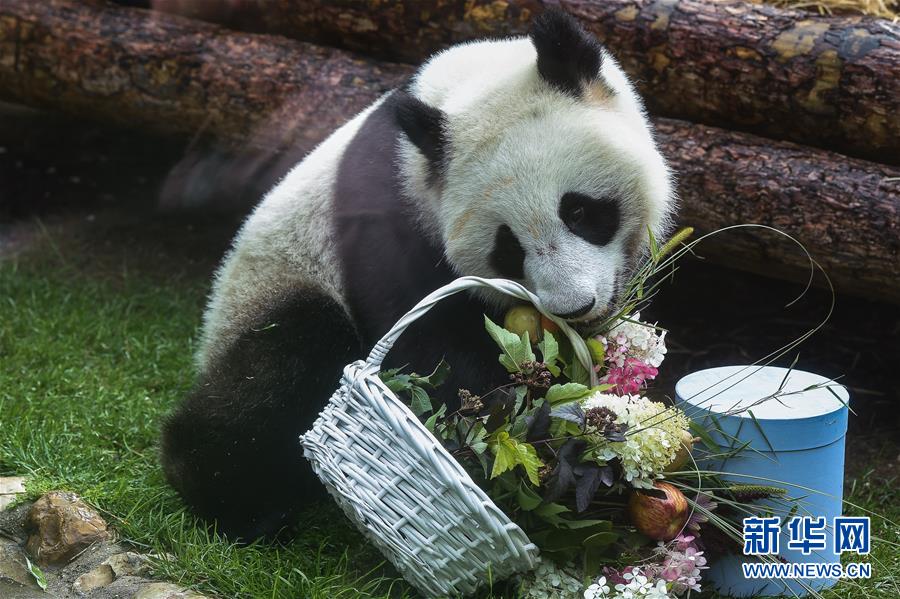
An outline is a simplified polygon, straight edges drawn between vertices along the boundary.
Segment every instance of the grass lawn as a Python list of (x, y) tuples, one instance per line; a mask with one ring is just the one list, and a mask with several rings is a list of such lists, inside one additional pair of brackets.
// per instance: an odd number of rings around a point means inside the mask
[[(192, 374), (191, 358), (209, 278), (185, 272), (164, 272), (150, 260), (124, 260), (81, 253), (52, 243), (34, 255), (0, 261), (0, 475), (27, 475), (29, 497), (60, 488), (75, 491), (102, 511), (128, 541), (148, 551), (175, 556), (159, 565), (158, 575), (219, 597), (303, 597), (327, 599), (339, 597), (400, 597), (412, 594), (390, 569), (379, 568), (380, 557), (348, 528), (336, 507), (326, 504), (305, 514), (299, 529), (304, 532), (289, 544), (236, 547), (215, 536), (186, 513), (174, 492), (165, 485), (157, 458), (157, 432), (161, 418), (189, 388)], [(862, 584), (843, 583), (825, 595), (831, 597), (897, 599), (900, 556), (898, 529), (876, 520), (873, 560), (875, 578)], [(862, 472), (848, 482), (849, 500), (900, 522), (900, 497), (896, 482)], [(876, 459), (896, 460), (896, 447)]]

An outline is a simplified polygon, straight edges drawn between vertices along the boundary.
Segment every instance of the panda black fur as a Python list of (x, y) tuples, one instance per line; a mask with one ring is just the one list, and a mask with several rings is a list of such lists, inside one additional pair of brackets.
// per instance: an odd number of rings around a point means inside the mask
[[(558, 313), (574, 319), (594, 319), (610, 308), (621, 285), (643, 251), (647, 228), (662, 236), (674, 203), (667, 167), (656, 150), (641, 105), (615, 61), (569, 16), (552, 10), (537, 18), (530, 38), (464, 44), (448, 49), (425, 64), (405, 87), (386, 95), (336, 132), (290, 172), (249, 217), (220, 268), (205, 316), (203, 342), (198, 356), (199, 384), (163, 425), (162, 456), (167, 479), (199, 515), (217, 521), (219, 531), (247, 540), (273, 534), (291, 524), (298, 508), (323, 492), (302, 456), (297, 437), (307, 430), (334, 390), (344, 365), (361, 357), (418, 299), (459, 275), (500, 276), (521, 280)], [(453, 369), (442, 398), (450, 402), (460, 386), (480, 391), (504, 381), (495, 347), (483, 330), (483, 315), (499, 320), (507, 300), (488, 294), (476, 293), (446, 299), (402, 336), (389, 355), (389, 364), (425, 372), (445, 357)]]

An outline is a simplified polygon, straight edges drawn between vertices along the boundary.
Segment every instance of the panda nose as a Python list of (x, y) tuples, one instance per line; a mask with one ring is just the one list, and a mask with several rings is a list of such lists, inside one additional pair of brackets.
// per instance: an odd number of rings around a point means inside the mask
[(572, 319), (577, 318), (586, 314), (594, 307), (596, 302), (596, 298), (592, 298), (590, 302), (579, 308), (573, 311), (566, 313), (559, 313), (555, 315), (559, 317), (568, 320)]

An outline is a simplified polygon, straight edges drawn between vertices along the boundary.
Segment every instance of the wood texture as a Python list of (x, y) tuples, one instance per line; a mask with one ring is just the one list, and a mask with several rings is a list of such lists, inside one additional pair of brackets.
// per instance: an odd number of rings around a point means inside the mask
[(205, 7), (219, 2), (233, 25), (274, 32), (306, 40), (353, 49), (386, 59), (417, 63), (437, 50), (468, 39), (526, 33), (531, 18), (549, 6), (560, 6), (575, 15), (619, 58), (627, 72), (636, 80), (652, 113), (799, 142), (885, 163), (900, 164), (900, 24), (870, 17), (822, 17), (803, 12), (727, 0), (352, 0), (207, 0)]
[[(775, 142), (753, 135), (661, 118), (655, 120), (657, 140), (679, 178), (678, 191), (681, 198), (680, 223), (697, 227), (699, 234), (739, 223), (765, 224), (781, 230), (800, 240), (833, 281), (839, 291), (900, 302), (900, 169), (786, 142)], [(803, 281), (808, 274), (808, 260), (801, 250), (784, 237), (754, 228), (713, 237), (697, 251), (711, 260), (771, 275)]]
[[(284, 155), (297, 156), (409, 73), (412, 67), (371, 61), (340, 51), (324, 49), (274, 36), (241, 34), (165, 14), (149, 19), (145, 11), (54, 0), (41, 7), (27, 0), (0, 0), (0, 96), (76, 115), (181, 134), (205, 133), (231, 146), (250, 144), (269, 148), (279, 172), (269, 173), (275, 179), (294, 162)], [(751, 221), (776, 226), (803, 242), (827, 270), (841, 290), (900, 301), (900, 168), (862, 161), (821, 150), (661, 117), (655, 120), (660, 147), (680, 177), (681, 222), (704, 230)], [(720, 236), (706, 256), (734, 265), (795, 277), (804, 277), (805, 255), (785, 242), (754, 232)]]
[(259, 130), (267, 121), (296, 122), (290, 142), (309, 148), (383, 92), (401, 82), (411, 70), (408, 66), (376, 62), (347, 52), (273, 36), (238, 33), (198, 21), (95, 2), (86, 3), (69, 0), (0, 0), (0, 98), (37, 107), (59, 110), (74, 115), (169, 133), (205, 134), (237, 144), (245, 143), (252, 133), (257, 144), (284, 144), (278, 129)]

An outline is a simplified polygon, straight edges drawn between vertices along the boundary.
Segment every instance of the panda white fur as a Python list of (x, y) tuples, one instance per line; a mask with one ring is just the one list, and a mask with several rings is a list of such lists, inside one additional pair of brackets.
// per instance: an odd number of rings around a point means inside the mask
[[(534, 291), (552, 311), (576, 321), (593, 320), (609, 310), (645, 247), (648, 228), (663, 236), (674, 204), (669, 172), (655, 145), (639, 99), (614, 59), (567, 14), (552, 10), (535, 19), (530, 37), (457, 45), (435, 56), (403, 87), (384, 96), (324, 141), (271, 191), (244, 224), (215, 279), (197, 359), (200, 383), (164, 425), (162, 449), (166, 477), (199, 515), (217, 520), (219, 530), (247, 540), (274, 533), (288, 525), (299, 507), (322, 492), (302, 456), (297, 437), (308, 428), (335, 389), (343, 365), (361, 357), (399, 317), (427, 293), (460, 275), (515, 278)], [(483, 331), (483, 314), (500, 319), (506, 300), (474, 293), (445, 301), (403, 336), (389, 356), (392, 364), (426, 372), (444, 356), (454, 370), (443, 398), (452, 402), (458, 387), (482, 390), (502, 381), (496, 349)]]

